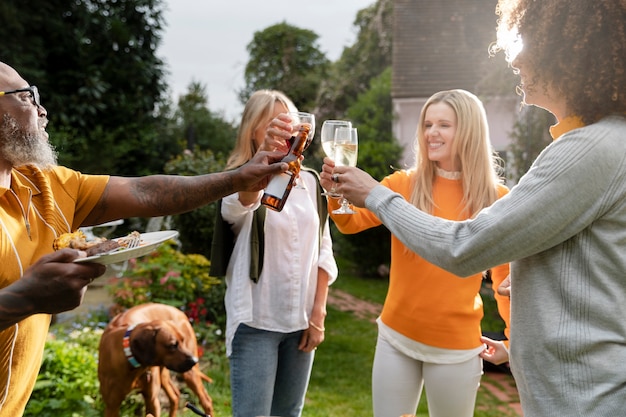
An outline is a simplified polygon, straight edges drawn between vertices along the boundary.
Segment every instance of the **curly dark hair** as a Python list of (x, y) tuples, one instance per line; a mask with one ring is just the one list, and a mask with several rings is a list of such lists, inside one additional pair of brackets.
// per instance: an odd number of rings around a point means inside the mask
[[(611, 113), (626, 113), (626, 0), (499, 0), (496, 12), (500, 17), (498, 31), (517, 32), (523, 43), (523, 59), (534, 72), (532, 82), (523, 88), (550, 88), (565, 99), (569, 113), (579, 116), (588, 125)], [(505, 50), (508, 54), (515, 45), (499, 39), (495, 50)]]

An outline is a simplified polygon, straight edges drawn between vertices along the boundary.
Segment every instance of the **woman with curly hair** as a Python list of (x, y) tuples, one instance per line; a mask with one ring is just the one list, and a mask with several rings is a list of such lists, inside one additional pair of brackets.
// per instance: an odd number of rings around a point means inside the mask
[(463, 221), (445, 220), (424, 212), (356, 168), (334, 166), (333, 160), (326, 159), (322, 174), (322, 184), (326, 189), (336, 184), (336, 189), (354, 204), (368, 208), (409, 248), (425, 259), (460, 276), (468, 276), (496, 265), (511, 262), (510, 365), (516, 380), (525, 417), (578, 416), (623, 416), (626, 402), (626, 373), (621, 365), (626, 362), (626, 280), (624, 276), (626, 269), (626, 0), (499, 0), (498, 41), (493, 50), (504, 50), (519, 75), (525, 103), (541, 107), (553, 113), (558, 122), (550, 131), (555, 140), (537, 158), (528, 172), (508, 194), (470, 219)]

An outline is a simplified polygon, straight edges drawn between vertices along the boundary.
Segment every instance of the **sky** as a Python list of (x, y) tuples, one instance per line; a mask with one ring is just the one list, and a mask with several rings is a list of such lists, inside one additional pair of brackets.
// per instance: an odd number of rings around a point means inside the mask
[(238, 122), (243, 107), (239, 102), (236, 92), (244, 86), (244, 72), (248, 57), (246, 47), (252, 40), (255, 32), (263, 30), (272, 25), (284, 22), (299, 28), (313, 30), (319, 37), (317, 42), (321, 51), (332, 61), (337, 61), (345, 46), (351, 46), (356, 39), (357, 29), (353, 24), (358, 11), (373, 5), (376, 0), (233, 0), (227, 1), (205, 0), (166, 0), (164, 17), (166, 25), (162, 35), (162, 42), (157, 54), (165, 63), (169, 74), (168, 81), (174, 102), (186, 92), (191, 82), (200, 82), (206, 89), (209, 101), (208, 106), (211, 111), (223, 115), (227, 121)]

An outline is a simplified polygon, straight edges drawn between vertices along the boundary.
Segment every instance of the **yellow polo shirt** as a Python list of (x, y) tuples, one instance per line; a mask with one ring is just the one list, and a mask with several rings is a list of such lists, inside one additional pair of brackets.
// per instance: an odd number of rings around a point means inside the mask
[[(99, 200), (110, 177), (86, 175), (61, 167), (44, 172), (30, 166), (13, 169), (10, 189), (0, 187), (0, 288), (6, 287), (20, 278), (26, 269), (44, 255), (53, 251), (52, 242), (60, 234), (76, 230), (81, 224)], [(22, 415), (35, 383), (40, 367), (51, 317), (46, 314), (36, 314), (0, 332), (0, 416), (14, 417)]]

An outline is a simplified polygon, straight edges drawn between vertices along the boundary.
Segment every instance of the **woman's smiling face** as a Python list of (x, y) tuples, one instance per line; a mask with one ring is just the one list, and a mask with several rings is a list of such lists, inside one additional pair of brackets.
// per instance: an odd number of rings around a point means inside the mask
[(442, 102), (430, 104), (425, 113), (423, 130), (428, 152), (428, 158), (436, 163), (439, 168), (452, 172), (461, 170), (461, 165), (459, 160), (453, 153), (453, 145), (457, 129), (457, 117), (452, 107), (447, 104)]

